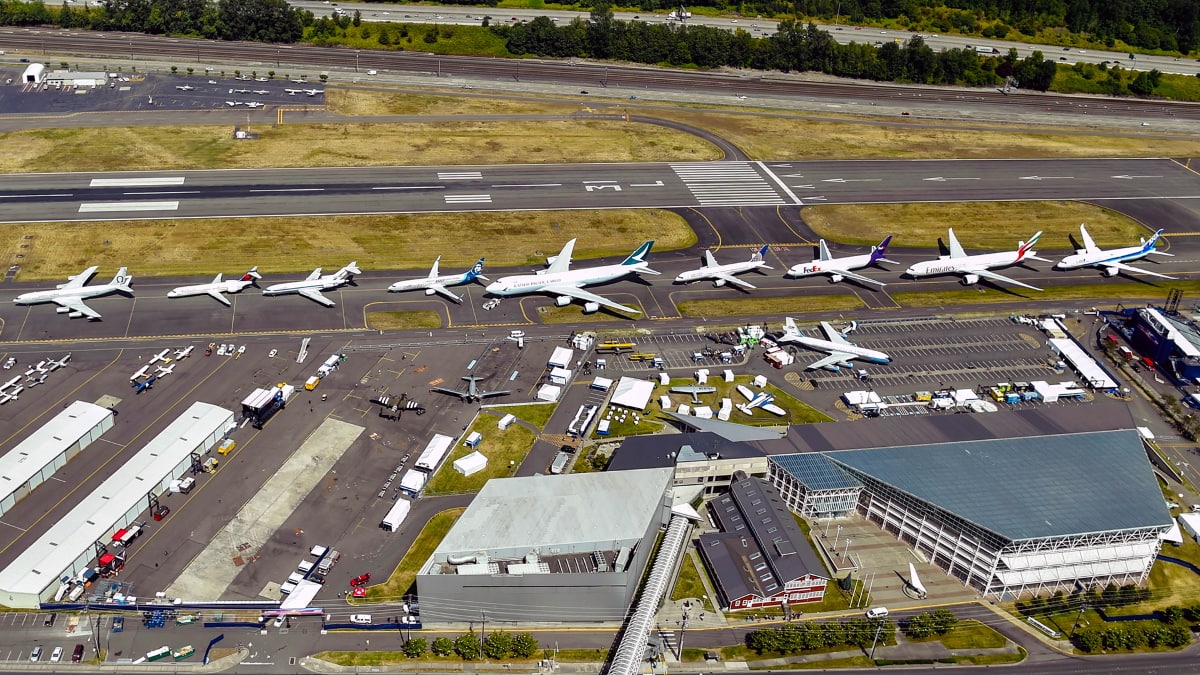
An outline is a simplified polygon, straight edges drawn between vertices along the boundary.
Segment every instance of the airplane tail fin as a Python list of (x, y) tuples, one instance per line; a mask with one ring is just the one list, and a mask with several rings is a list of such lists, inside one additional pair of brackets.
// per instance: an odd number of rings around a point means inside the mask
[(640, 246), (620, 264), (624, 266), (628, 266), (642, 264), (646, 263), (646, 257), (650, 252), (654, 243), (653, 239), (645, 242)]
[(465, 281), (471, 281), (478, 279), (485, 281), (490, 281), (482, 273), (484, 268), (485, 258), (481, 257), (465, 275)]
[(356, 275), (362, 274), (361, 270), (357, 265), (357, 261), (353, 261), (340, 270), (339, 274), (342, 278), (351, 279)]
[(793, 318), (787, 317), (786, 319), (785, 317), (784, 332), (787, 335), (795, 335), (799, 333), (798, 329)]
[(256, 281), (261, 279), (262, 277), (258, 270), (257, 266), (255, 266), (245, 273), (241, 279), (243, 281), (250, 281), (253, 285), (257, 286)]
[(765, 258), (768, 249), (768, 245), (764, 245), (756, 251), (751, 255), (750, 262), (762, 262)]
[(824, 239), (819, 239), (819, 259), (823, 261), (831, 260), (832, 256), (826, 243)]
[(1042, 234), (1042, 231), (1038, 231), (1027, 241), (1020, 241), (1017, 253), (1018, 260), (1025, 258), (1027, 254), (1031, 251), (1036, 244)]
[(118, 288), (121, 290), (132, 293), (131, 285), (134, 277), (128, 275), (127, 267), (121, 267), (111, 282), (113, 286)]
[(1142, 239), (1143, 251), (1148, 252), (1156, 252), (1155, 248), (1164, 231), (1163, 229), (1158, 229), (1149, 240)]
[(887, 249), (892, 239), (892, 235), (888, 235), (878, 246), (873, 247), (871, 253), (869, 261), (872, 264), (878, 262), (884, 262), (895, 263), (886, 258)]

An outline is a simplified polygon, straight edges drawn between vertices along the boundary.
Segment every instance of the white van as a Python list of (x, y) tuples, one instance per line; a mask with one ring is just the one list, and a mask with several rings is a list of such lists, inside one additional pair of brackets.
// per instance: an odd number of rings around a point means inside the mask
[(372, 616), (368, 614), (354, 614), (350, 616), (350, 622), (356, 624), (364, 624), (368, 625), (372, 623)]
[(880, 607), (874, 607), (868, 610), (865, 614), (866, 618), (871, 619), (881, 619), (885, 618), (890, 614), (886, 607), (878, 606)]

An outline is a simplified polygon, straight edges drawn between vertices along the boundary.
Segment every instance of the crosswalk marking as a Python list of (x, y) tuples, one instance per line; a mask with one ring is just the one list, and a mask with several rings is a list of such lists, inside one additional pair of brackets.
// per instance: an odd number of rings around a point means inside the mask
[(781, 205), (789, 203), (779, 193), (749, 162), (724, 162), (720, 163), (704, 163), (670, 164), (671, 168), (685, 185), (701, 206), (738, 206)]
[(463, 171), (459, 172), (438, 172), (438, 180), (478, 180), (482, 179), (482, 174), (478, 171)]
[(493, 203), (490, 194), (451, 194), (443, 196), (447, 204), (472, 203)]

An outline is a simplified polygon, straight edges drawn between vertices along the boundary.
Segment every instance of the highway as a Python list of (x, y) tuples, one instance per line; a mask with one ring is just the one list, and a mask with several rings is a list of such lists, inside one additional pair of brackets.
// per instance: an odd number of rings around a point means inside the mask
[(581, 209), (800, 206), (817, 204), (1053, 200), (1083, 200), (1119, 207), (1123, 202), (1189, 200), (1200, 192), (1197, 172), (1174, 159), (954, 160), (908, 160), (504, 165), (66, 173), (11, 175), (0, 188), (0, 222), (46, 222), (127, 219), (240, 217), (261, 216)]
[(473, 80), (499, 86), (514, 82), (580, 87), (579, 91), (600, 94), (606, 89), (621, 91), (626, 97), (630, 91), (695, 92), (718, 95), (799, 99), (842, 108), (853, 104), (915, 107), (947, 115), (972, 117), (982, 114), (997, 117), (1064, 115), (1083, 116), (1135, 127), (1145, 122), (1172, 120), (1200, 120), (1200, 104), (1130, 99), (1096, 98), (1017, 91), (1005, 94), (993, 88), (959, 88), (859, 83), (850, 81), (812, 82), (785, 73), (729, 70), (704, 72), (590, 62), (446, 56), (405, 51), (380, 51), (325, 47), (213, 41), (122, 33), (8, 28), (0, 31), (0, 49), (7, 52), (6, 60), (17, 53), (34, 55), (55, 54), (93, 58), (179, 60), (181, 67), (192, 64), (248, 69), (290, 66), (351, 71), (364, 78), (369, 69), (384, 73)]

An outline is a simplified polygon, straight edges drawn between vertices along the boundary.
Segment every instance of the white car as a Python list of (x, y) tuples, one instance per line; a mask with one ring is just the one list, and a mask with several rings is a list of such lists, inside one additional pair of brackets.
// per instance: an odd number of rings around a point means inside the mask
[(63, 648), (60, 646), (54, 649), (51, 655), (50, 660), (52, 662), (60, 662), (63, 652)]
[(350, 616), (350, 622), (356, 624), (366, 624), (368, 625), (372, 623), (372, 619), (371, 615), (367, 614), (354, 614)]
[(276, 349), (271, 349), (268, 355), (269, 358), (273, 358), (278, 355), (278, 350)]
[(890, 614), (886, 607), (878, 606), (880, 607), (874, 607), (868, 610), (865, 614), (866, 618), (871, 619), (881, 619), (885, 618)]
[(274, 623), (273, 621), (273, 626), (277, 628), (282, 626), (285, 622), (285, 616), (281, 615), (276, 617)]
[(368, 70), (366, 75), (373, 76), (377, 75), (377, 71), (375, 70)]

